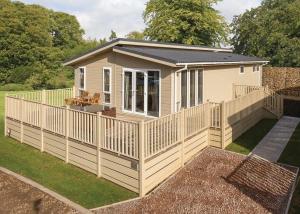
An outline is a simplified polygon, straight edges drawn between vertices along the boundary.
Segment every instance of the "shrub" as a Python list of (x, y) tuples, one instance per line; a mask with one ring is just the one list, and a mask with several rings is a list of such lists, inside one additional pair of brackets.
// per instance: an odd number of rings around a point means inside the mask
[(12, 83), (8, 84), (0, 86), (0, 91), (26, 91), (33, 90), (33, 88), (32, 87), (28, 85), (20, 84), (19, 84)]

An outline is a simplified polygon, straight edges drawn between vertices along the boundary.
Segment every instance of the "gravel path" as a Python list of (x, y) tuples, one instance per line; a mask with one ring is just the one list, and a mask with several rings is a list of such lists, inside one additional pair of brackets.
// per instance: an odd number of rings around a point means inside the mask
[(294, 169), (289, 170), (278, 165), (253, 156), (248, 157), (217, 149), (209, 148), (202, 152), (199, 156), (153, 193), (147, 197), (138, 200), (100, 209), (93, 212), (98, 213), (229, 213), (284, 213), (296, 174)]
[(38, 214), (47, 213), (53, 213), (57, 214), (62, 213), (76, 213), (78, 212), (67, 205), (38, 189), (17, 179), (13, 176), (7, 174), (1, 171), (0, 172), (0, 213), (4, 213), (7, 214), (11, 213), (16, 214), (23, 213), (21, 214), (32, 213), (40, 213)]

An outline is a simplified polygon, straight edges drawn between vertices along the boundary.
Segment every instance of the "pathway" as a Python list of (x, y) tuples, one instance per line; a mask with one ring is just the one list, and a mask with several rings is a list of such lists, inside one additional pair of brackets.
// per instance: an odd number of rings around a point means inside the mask
[(251, 154), (254, 154), (260, 157), (268, 160), (273, 162), (277, 162), (281, 154), (285, 148), (295, 129), (300, 121), (300, 118), (298, 118), (285, 116), (283, 117), (282, 117), (270, 131), (261, 141), (254, 149)]

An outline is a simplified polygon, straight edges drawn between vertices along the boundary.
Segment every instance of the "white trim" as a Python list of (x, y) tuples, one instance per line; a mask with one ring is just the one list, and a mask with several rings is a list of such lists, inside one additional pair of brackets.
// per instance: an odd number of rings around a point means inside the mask
[[(86, 78), (87, 74), (86, 76), (86, 66), (82, 66), (78, 68), (79, 70), (79, 80), (78, 89), (79, 91), (83, 91), (84, 90), (85, 91), (87, 87), (86, 86), (87, 81)], [(84, 71), (84, 86), (85, 87), (81, 88), (81, 78), (80, 80), (81, 76), (80, 77), (81, 74), (81, 69), (85, 70)]]
[(113, 48), (113, 52), (114, 52), (130, 56), (141, 59), (157, 63), (173, 67), (176, 67), (176, 65), (177, 64), (168, 62), (161, 60), (156, 59), (149, 57), (143, 56), (139, 54), (136, 54), (125, 51), (114, 49)]
[[(110, 105), (112, 101), (112, 68), (110, 67), (103, 67), (102, 70), (102, 80), (103, 88), (102, 86), (104, 97), (103, 101), (104, 105)], [(104, 72), (105, 70), (109, 70), (109, 91), (105, 91), (105, 79)], [(110, 101), (109, 103), (105, 102), (105, 94), (109, 94), (110, 96)]]
[[(161, 70), (159, 69), (138, 69), (126, 68), (122, 68), (122, 106), (121, 108), (123, 113), (129, 113), (133, 114), (140, 115), (151, 118), (157, 118), (148, 114), (148, 72), (150, 71), (154, 71), (159, 72), (159, 112), (158, 117), (162, 116), (161, 115), (161, 86), (162, 88), (161, 81)], [(144, 73), (144, 113), (138, 112), (136, 110), (136, 73), (139, 72)], [(124, 82), (125, 72), (131, 72), (132, 74), (132, 110), (125, 110), (124, 107)]]
[(240, 64), (253, 64), (257, 63), (260, 64), (269, 63), (269, 61), (241, 61), (237, 62), (203, 62), (187, 63), (176, 63), (177, 66), (187, 66), (191, 65), (195, 66), (200, 65), (228, 65), (226, 64), (230, 65), (233, 64), (231, 65)]

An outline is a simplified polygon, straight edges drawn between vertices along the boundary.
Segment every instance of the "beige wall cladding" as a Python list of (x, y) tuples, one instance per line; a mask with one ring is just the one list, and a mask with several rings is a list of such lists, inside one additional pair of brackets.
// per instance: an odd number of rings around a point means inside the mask
[(138, 164), (136, 160), (131, 160), (127, 158), (119, 157), (117, 155), (106, 152), (102, 150), (100, 155), (101, 159), (101, 169), (102, 177), (135, 192), (139, 192), (139, 176), (138, 172), (137, 167)]
[(208, 130), (202, 132), (201, 133), (196, 135), (189, 139), (184, 142), (184, 162), (186, 162), (190, 160), (193, 156), (197, 154), (203, 149), (208, 146)]
[(261, 108), (255, 111), (251, 114), (238, 121), (238, 122), (225, 128), (225, 147), (227, 146), (240, 136), (245, 132), (256, 124), (261, 120), (265, 117), (264, 116), (265, 110)]
[(66, 140), (64, 137), (45, 132), (44, 135), (44, 151), (55, 156), (60, 159), (65, 160), (66, 152)]
[(222, 138), (221, 129), (214, 128), (210, 128), (209, 133), (209, 145), (214, 147), (221, 148), (222, 148)]
[(21, 133), (20, 134), (21, 130), (21, 129), (20, 125), (21, 126), (19, 122), (11, 119), (6, 118), (8, 119), (6, 119), (7, 125), (7, 129), (10, 131), (9, 136), (15, 139), (20, 141), (21, 137), (20, 139)]
[(181, 167), (181, 155), (180, 150), (181, 146), (182, 145), (178, 144), (172, 148), (164, 153), (157, 156), (146, 162), (144, 168), (145, 166), (145, 192), (148, 192), (154, 188), (164, 180), (174, 173), (177, 170)]
[(96, 148), (91, 148), (86, 145), (81, 144), (76, 142), (70, 141), (69, 144), (69, 162), (73, 164), (74, 165), (86, 170), (95, 174), (97, 173), (97, 165)]
[(236, 66), (231, 66), (205, 67), (203, 75), (203, 100), (205, 103), (208, 99), (213, 102), (217, 102), (228, 101), (232, 99), (233, 87), (232, 89), (233, 84), (241, 85), (245, 85), (260, 86), (261, 84), (261, 75), (259, 71), (253, 72), (253, 65), (245, 65), (245, 71), (242, 75), (240, 72), (240, 65)]
[(39, 128), (37, 128), (27, 125), (24, 124), (23, 127), (24, 127), (24, 131), (23, 142), (38, 149), (42, 148), (41, 147), (41, 133)]
[(111, 102), (111, 106), (115, 106), (119, 113), (122, 109), (122, 76), (123, 68), (138, 69), (152, 69), (161, 71), (161, 115), (171, 114), (171, 91), (172, 77), (171, 79), (172, 68), (166, 66), (140, 59), (112, 52), (108, 52), (92, 58), (77, 65), (75, 71), (75, 86), (78, 90), (79, 76), (79, 67), (86, 67), (86, 90), (93, 94), (93, 93), (97, 92), (101, 92), (101, 101), (103, 102), (104, 97), (103, 90), (103, 67), (111, 67), (112, 69)]

